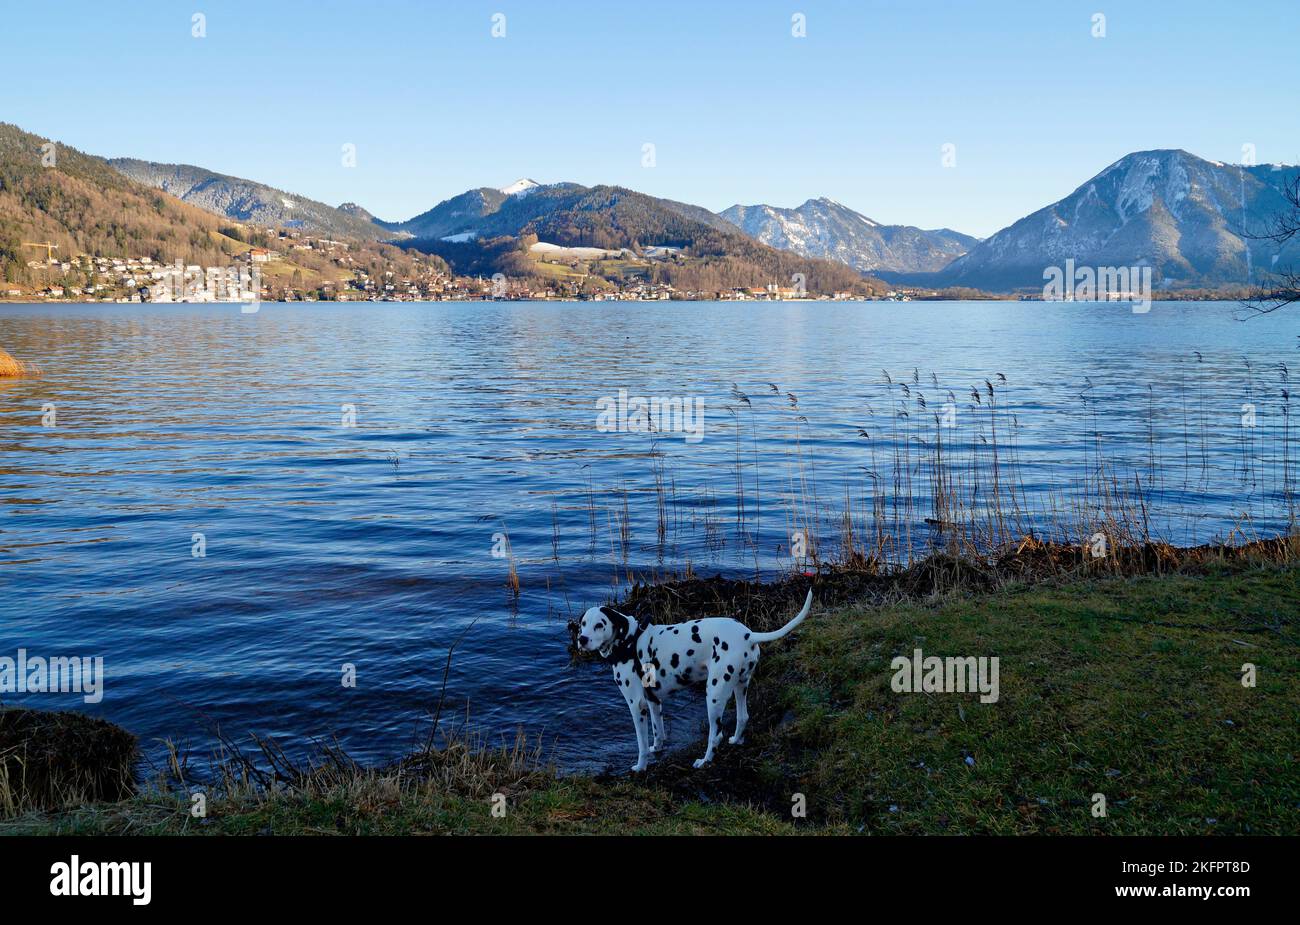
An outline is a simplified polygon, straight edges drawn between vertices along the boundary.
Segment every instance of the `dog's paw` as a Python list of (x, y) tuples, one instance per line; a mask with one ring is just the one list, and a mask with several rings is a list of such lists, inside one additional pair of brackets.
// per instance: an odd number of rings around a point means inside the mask
[(657, 743), (651, 746), (650, 751), (652, 754), (660, 752), (666, 750), (666, 743)]
[(697, 769), (701, 768), (705, 766), (709, 763), (707, 759), (701, 758), (693, 762), (693, 767)]
[(732, 745), (740, 745), (744, 743), (744, 739), (743, 736), (739, 737), (733, 735), (727, 738), (728, 743)]
[(644, 761), (640, 761), (632, 766), (631, 766), (630, 770), (633, 772), (641, 772), (645, 771), (648, 763)]

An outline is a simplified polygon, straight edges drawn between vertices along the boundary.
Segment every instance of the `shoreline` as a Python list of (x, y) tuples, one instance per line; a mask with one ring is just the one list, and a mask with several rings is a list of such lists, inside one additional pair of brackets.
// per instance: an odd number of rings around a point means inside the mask
[[(263, 299), (254, 304), (348, 304), (403, 303), (413, 304), (521, 302), (547, 302), (579, 304), (597, 302), (632, 302), (649, 304), (683, 302), (753, 303), (758, 304), (787, 303), (869, 303), (902, 304), (937, 302), (991, 302), (1095, 305), (1126, 305), (1131, 303), (1120, 300), (1054, 300), (1006, 295), (989, 295), (976, 298), (949, 298), (925, 297), (898, 299), (862, 297), (836, 299), (831, 297), (795, 299), (724, 299), (720, 298), (672, 299), (617, 299), (527, 298), (513, 299), (497, 298), (422, 300), (418, 299), (279, 300)], [(0, 304), (39, 305), (238, 305), (255, 303), (228, 301), (204, 301), (142, 302), (107, 300), (44, 299), (36, 301), (24, 299), (0, 298)], [(1241, 302), (1237, 296), (1190, 297), (1161, 297), (1153, 295), (1152, 302)]]
[[(702, 742), (680, 730), (645, 774), (562, 774), (525, 742), (489, 749), (462, 731), (447, 731), (443, 746), (368, 769), (327, 750), (312, 768), (297, 769), (271, 748), (271, 775), (261, 782), (237, 760), (225, 779), (228, 796), (208, 795), (208, 816), (189, 815), (192, 782), (173, 781), (125, 800), (0, 819), (0, 833), (110, 834), (125, 829), (163, 833), (399, 834), (408, 832), (823, 833), (1247, 834), (1295, 832), (1300, 826), (1300, 785), (1294, 677), (1300, 666), (1300, 576), (1293, 567), (1296, 537), (1239, 546), (1137, 551), (1108, 569), (1073, 566), (1062, 550), (1020, 550), (1021, 569), (933, 560), (888, 577), (856, 570), (761, 584), (706, 578), (633, 588), (624, 606), (671, 624), (746, 600), (743, 619), (757, 630), (784, 620), (787, 598), (813, 582), (814, 613), (791, 638), (768, 647), (751, 696), (752, 719), (745, 746), (722, 746), (713, 765), (698, 771), (690, 766)], [(917, 648), (939, 655), (1000, 656), (1002, 696), (989, 705), (972, 693), (907, 695), (890, 688), (890, 661)], [(1247, 688), (1240, 673), (1244, 663), (1258, 666), (1258, 681)], [(1107, 795), (1108, 815), (1094, 815), (1093, 795)], [(796, 793), (806, 797), (806, 816), (790, 815)]]

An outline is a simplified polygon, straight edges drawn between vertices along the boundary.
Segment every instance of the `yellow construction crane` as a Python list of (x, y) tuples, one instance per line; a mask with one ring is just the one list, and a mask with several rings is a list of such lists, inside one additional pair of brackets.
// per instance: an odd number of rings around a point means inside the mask
[(24, 247), (25, 246), (44, 248), (47, 250), (47, 263), (52, 260), (52, 249), (58, 249), (58, 245), (47, 242), (43, 243), (22, 242)]

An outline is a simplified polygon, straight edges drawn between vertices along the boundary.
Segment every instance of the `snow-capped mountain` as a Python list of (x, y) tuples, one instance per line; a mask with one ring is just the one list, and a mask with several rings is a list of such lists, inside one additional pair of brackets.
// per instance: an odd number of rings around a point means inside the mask
[(760, 242), (805, 256), (830, 259), (846, 264), (863, 273), (888, 272), (930, 272), (940, 270), (969, 249), (978, 239), (946, 229), (930, 231), (904, 225), (883, 225), (831, 199), (809, 199), (798, 208), (786, 209), (763, 204), (750, 206), (735, 205), (718, 214)]
[(1072, 258), (1077, 266), (1106, 267), (1152, 266), (1155, 285), (1173, 288), (1255, 283), (1279, 261), (1300, 264), (1300, 241), (1293, 241), (1280, 255), (1274, 243), (1244, 237), (1266, 230), (1284, 205), (1282, 188), (1296, 177), (1300, 167), (1275, 165), (1241, 166), (1208, 161), (1181, 150), (1151, 150), (1126, 155), (1064, 198), (1018, 221), (985, 240), (935, 276), (934, 283), (1000, 290), (1043, 286), (1044, 270)]
[(532, 179), (526, 178), (521, 178), (498, 191), (508, 196), (515, 195), (525, 195), (533, 189), (541, 185)]

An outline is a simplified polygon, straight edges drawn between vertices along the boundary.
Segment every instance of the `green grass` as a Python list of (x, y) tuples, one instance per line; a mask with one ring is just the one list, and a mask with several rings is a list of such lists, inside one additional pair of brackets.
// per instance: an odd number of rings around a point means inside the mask
[[(797, 717), (774, 735), (777, 767), (771, 769), (807, 788), (811, 812), (827, 820), (853, 822), (872, 832), (1187, 834), (1300, 831), (1300, 684), (1300, 594), (1295, 571), (1263, 570), (1190, 577), (1143, 578), (1002, 593), (933, 606), (899, 605), (876, 614), (845, 612), (824, 619), (776, 665), (786, 684), (782, 705)], [(986, 706), (975, 695), (897, 694), (890, 689), (890, 659), (918, 647), (928, 655), (986, 655), (1000, 658), (1000, 699)], [(1257, 665), (1256, 687), (1243, 687), (1241, 669), (1246, 661)], [(1105, 794), (1108, 815), (1095, 819), (1091, 811), (1093, 793)]]
[[(1016, 589), (978, 596), (814, 613), (793, 637), (767, 647), (751, 697), (751, 732), (744, 747), (722, 746), (714, 768), (691, 771), (698, 743), (670, 756), (643, 778), (558, 777), (543, 769), (523, 769), (502, 754), (482, 756), (432, 778), (377, 772), (305, 788), (305, 793), (214, 800), (206, 822), (191, 818), (186, 799), (163, 794), (0, 822), (0, 832), (49, 833), (626, 833), (630, 834), (945, 833), (1133, 834), (1294, 833), (1300, 831), (1300, 582), (1289, 568), (1218, 569), (1203, 575), (1115, 579)], [(1000, 660), (1000, 699), (981, 705), (977, 694), (898, 694), (891, 689), (891, 658), (920, 647), (926, 655), (995, 656)], [(797, 792), (806, 798), (808, 818), (793, 819), (789, 809)], [(1257, 686), (1240, 684), (1244, 662), (1257, 665)], [(492, 814), (492, 793), (505, 794), (505, 816)], [(1093, 816), (1095, 793), (1106, 795), (1107, 816)]]

